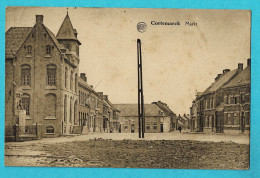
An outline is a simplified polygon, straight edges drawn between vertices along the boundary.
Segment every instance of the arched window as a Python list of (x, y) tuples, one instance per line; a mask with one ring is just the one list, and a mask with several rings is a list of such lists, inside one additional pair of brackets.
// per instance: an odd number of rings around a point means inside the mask
[(68, 121), (67, 120), (67, 95), (65, 95), (64, 98), (64, 122)]
[(56, 65), (50, 64), (48, 65), (47, 66), (47, 86), (56, 86)]
[(30, 72), (31, 74), (31, 69), (30, 65), (24, 64), (25, 65), (21, 65), (21, 85), (24, 86), (30, 86), (31, 84), (31, 77)]
[(70, 89), (72, 92), (73, 88), (73, 71), (71, 71), (70, 80)]
[(69, 122), (72, 123), (73, 117), (72, 119), (73, 115), (73, 111), (72, 113), (73, 107), (73, 100), (74, 99), (70, 98), (70, 117)]
[(77, 94), (77, 82), (78, 84), (77, 79), (77, 74), (75, 74), (75, 90), (74, 90)]
[(52, 46), (48, 45), (46, 47), (46, 54), (49, 55), (51, 54), (51, 47)]
[(65, 71), (65, 80), (64, 78), (65, 82), (65, 88), (69, 88), (68, 87), (67, 85), (68, 85), (67, 81), (68, 75), (68, 68), (66, 66)]
[(54, 127), (52, 126), (47, 126), (46, 129), (46, 133), (54, 133)]
[(79, 104), (81, 104), (81, 92), (79, 90)]
[(78, 124), (76, 123), (77, 121), (76, 122), (77, 114), (77, 101), (75, 101), (74, 106), (74, 117), (73, 124), (76, 125)]
[(26, 115), (30, 115), (30, 95), (25, 93), (25, 94), (22, 95), (22, 108), (26, 111)]
[(48, 93), (45, 97), (45, 103), (47, 103), (45, 106), (45, 112), (46, 116), (49, 116), (56, 117), (56, 95), (51, 93), (49, 95)]

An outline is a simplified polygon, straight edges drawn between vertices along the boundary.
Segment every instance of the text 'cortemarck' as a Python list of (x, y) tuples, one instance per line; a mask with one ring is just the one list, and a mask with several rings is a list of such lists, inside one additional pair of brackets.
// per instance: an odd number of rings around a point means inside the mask
[(173, 22), (165, 22), (159, 21), (161, 22), (151, 21), (151, 25), (180, 25), (180, 22), (179, 21)]

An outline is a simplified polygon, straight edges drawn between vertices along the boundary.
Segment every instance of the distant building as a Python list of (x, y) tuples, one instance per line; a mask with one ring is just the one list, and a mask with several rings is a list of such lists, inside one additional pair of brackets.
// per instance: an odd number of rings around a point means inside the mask
[[(161, 109), (155, 104), (146, 104), (144, 105), (145, 117), (145, 133), (152, 133), (169, 132), (171, 127), (171, 117), (164, 113), (165, 112)], [(119, 120), (120, 120), (121, 129), (120, 129), (122, 133), (138, 133), (138, 127), (139, 129), (138, 122), (138, 105), (136, 104), (115, 104), (115, 106), (120, 112)]]
[(86, 134), (90, 132), (103, 132), (103, 96), (100, 96), (93, 88), (93, 86), (87, 84), (87, 78), (85, 74), (86, 73), (81, 73), (78, 81), (79, 95), (79, 126), (81, 126), (82, 134)]
[(178, 127), (177, 125), (178, 128), (177, 129), (180, 127), (185, 130), (188, 129), (190, 129), (190, 119), (189, 115), (183, 114), (185, 115), (181, 116), (180, 113), (177, 118), (178, 122)]
[[(218, 74), (216, 78), (214, 83), (209, 86), (203, 93), (199, 93), (194, 100), (190, 109), (191, 121), (191, 130), (194, 131), (210, 133), (210, 132), (219, 133), (226, 133), (230, 132), (234, 133), (233, 131), (238, 130), (234, 132), (239, 133), (244, 132), (245, 129), (249, 130), (249, 122), (245, 119), (241, 118), (249, 118), (249, 109), (250, 103), (248, 99), (250, 95), (250, 61), (249, 64), (247, 68), (243, 71), (243, 64), (238, 63), (238, 68), (234, 70), (225, 69), (222, 74)], [(246, 123), (246, 126), (238, 126), (238, 123)], [(245, 98), (246, 102), (244, 103), (238, 103), (243, 100), (240, 98)], [(241, 111), (242, 107), (244, 112)]]
[(119, 115), (120, 111), (110, 102), (107, 95), (104, 95), (103, 98), (104, 99), (103, 106), (103, 126), (104, 132), (114, 133), (118, 133), (120, 128)]
[(156, 104), (158, 107), (164, 111), (165, 115), (169, 116), (171, 119), (170, 123), (171, 123), (170, 127), (170, 131), (173, 131), (177, 129), (177, 116), (169, 107), (166, 103), (159, 101), (158, 102), (154, 102), (151, 104)]

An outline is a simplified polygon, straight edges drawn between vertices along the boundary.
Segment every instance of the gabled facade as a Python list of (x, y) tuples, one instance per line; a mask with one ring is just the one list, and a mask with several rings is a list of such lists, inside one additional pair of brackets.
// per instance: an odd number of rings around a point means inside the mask
[[(80, 45), (77, 39), (57, 39), (55, 35), (43, 24), (43, 15), (36, 15), (36, 24), (32, 27), (19, 28), (15, 27), (10, 28), (6, 33), (6, 98), (5, 102), (6, 106), (6, 116), (5, 118), (6, 128), (18, 124), (16, 112), (18, 106), (17, 101), (17, 91), (21, 92), (22, 99), (20, 104), (22, 109), (26, 110), (25, 125), (31, 125), (36, 124), (41, 125), (41, 133), (43, 137), (55, 137), (64, 134), (71, 133), (75, 124), (75, 118), (77, 118), (77, 104), (78, 100), (77, 87), (77, 81), (79, 60), (77, 52), (74, 52), (74, 48), (66, 49), (63, 44), (65, 40), (72, 45)], [(64, 27), (62, 26), (59, 31), (65, 31), (68, 26)], [(70, 21), (68, 14), (64, 21)], [(73, 28), (72, 25), (68, 28)]]
[(170, 125), (170, 131), (173, 131), (177, 129), (178, 128), (177, 119), (177, 115), (171, 110), (167, 104), (161, 101), (157, 101), (159, 102), (154, 102), (151, 104), (156, 104), (159, 108), (163, 110), (165, 114), (171, 118)]

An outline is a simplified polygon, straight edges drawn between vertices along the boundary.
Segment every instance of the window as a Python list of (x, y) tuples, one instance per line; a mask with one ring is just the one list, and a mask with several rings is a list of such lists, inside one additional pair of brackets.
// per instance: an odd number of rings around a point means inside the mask
[(66, 66), (65, 71), (65, 80), (64, 78), (65, 82), (65, 88), (69, 88), (66, 86), (68, 85), (67, 81), (68, 75), (68, 70)]
[(224, 113), (224, 117), (225, 121), (224, 119), (225, 123), (223, 124), (228, 125), (228, 114), (226, 113)]
[(46, 116), (49, 116), (56, 117), (56, 95), (51, 93), (50, 93), (46, 95), (45, 98), (45, 103), (49, 103), (47, 104), (46, 104), (45, 108), (45, 112)]
[(76, 53), (79, 57), (79, 46), (77, 44), (76, 49)]
[(124, 127), (125, 130), (128, 130), (128, 126), (126, 124)]
[(72, 123), (72, 119), (73, 115), (72, 111), (73, 109), (73, 100), (74, 99), (70, 98), (70, 115), (69, 122)]
[(68, 121), (67, 120), (67, 95), (65, 95), (64, 100), (64, 122)]
[(228, 113), (228, 125), (231, 125), (231, 113)]
[(52, 46), (48, 45), (46, 47), (46, 54), (49, 55), (51, 54), (51, 47)]
[(146, 130), (150, 130), (150, 124), (146, 124)]
[(32, 47), (33, 46), (29, 45), (27, 47), (27, 55), (32, 55)]
[(25, 111), (26, 109), (26, 115), (30, 115), (30, 95), (28, 94), (23, 94), (22, 97), (22, 106)]
[(74, 90), (77, 94), (77, 82), (78, 84), (77, 79), (77, 74), (75, 74), (75, 90)]
[(72, 92), (73, 88), (73, 71), (71, 71), (70, 80), (70, 89)]
[(77, 114), (76, 116), (77, 113), (77, 101), (75, 101), (74, 106), (74, 117), (73, 124), (77, 124), (76, 123)]
[(227, 96), (227, 104), (231, 104), (231, 96)]
[(65, 48), (69, 50), (70, 50), (70, 44), (65, 44)]
[(56, 66), (54, 65), (48, 65), (47, 68), (47, 86), (56, 86)]
[(157, 130), (157, 124), (155, 122), (153, 125), (153, 129), (156, 130)]
[(30, 76), (30, 72), (31, 70), (29, 65), (22, 65), (21, 68), (21, 85), (24, 86), (30, 86), (30, 80), (31, 82)]
[(238, 100), (239, 100), (238, 96), (235, 96), (234, 99), (234, 104), (238, 104)]
[(245, 93), (241, 93), (241, 103), (244, 103), (245, 101)]
[(54, 133), (54, 127), (50, 126), (47, 126), (46, 129), (46, 133)]

